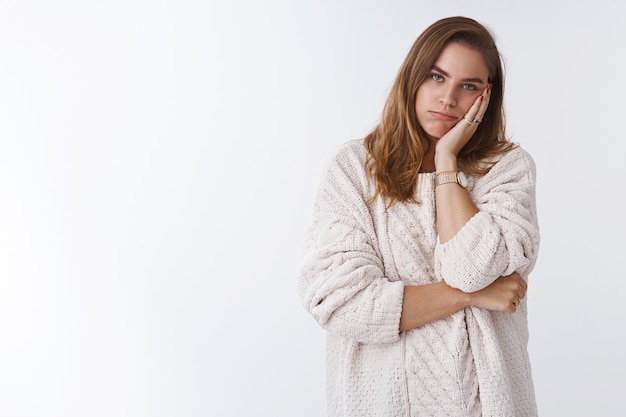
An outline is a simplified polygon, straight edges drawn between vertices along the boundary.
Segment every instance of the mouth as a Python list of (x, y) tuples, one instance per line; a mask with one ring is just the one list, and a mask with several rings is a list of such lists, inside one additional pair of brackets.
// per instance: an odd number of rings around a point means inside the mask
[(449, 113), (445, 112), (433, 111), (428, 112), (436, 119), (438, 120), (445, 121), (454, 121), (458, 120), (458, 117)]

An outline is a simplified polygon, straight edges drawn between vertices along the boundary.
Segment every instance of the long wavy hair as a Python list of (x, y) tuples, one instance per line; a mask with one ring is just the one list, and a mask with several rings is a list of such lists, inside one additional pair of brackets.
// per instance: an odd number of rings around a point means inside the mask
[(493, 37), (489, 30), (475, 20), (464, 17), (448, 17), (435, 22), (424, 31), (413, 44), (398, 73), (385, 104), (380, 122), (363, 140), (367, 149), (366, 168), (369, 176), (376, 186), (372, 200), (381, 195), (391, 205), (398, 201), (419, 203), (416, 197), (417, 180), (424, 157), (429, 145), (428, 136), (417, 120), (415, 104), (418, 87), (427, 78), (440, 54), (448, 44), (457, 42), (472, 48), (481, 54), (489, 71), (489, 81), (492, 85), (490, 102), (482, 121), (474, 134), (458, 155), (459, 166), (469, 175), (484, 176), (494, 164), (487, 161), (512, 149), (515, 145), (505, 138), (505, 119), (503, 105), (504, 83), (504, 72), (500, 56)]

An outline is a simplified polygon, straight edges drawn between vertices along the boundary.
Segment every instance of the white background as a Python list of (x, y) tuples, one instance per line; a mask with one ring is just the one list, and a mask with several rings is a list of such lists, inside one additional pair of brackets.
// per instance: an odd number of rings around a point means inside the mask
[(624, 416), (626, 378), (624, 324), (624, 163), (626, 30), (618, 2), (382, 1), (187, 1), (183, 0), (37, 1), (0, 1), (0, 417), (171, 416), (320, 416), (325, 414), (324, 375), (324, 333), (303, 310), (298, 299), (296, 271), (304, 231), (308, 224), (315, 187), (324, 159), (343, 142), (364, 136), (375, 124), (398, 67), (419, 32), (441, 17), (463, 14), (483, 22), (494, 31), (507, 68), (506, 102), (509, 135), (534, 155), (538, 170), (538, 201), (542, 238), (541, 256), (531, 279), (529, 293), (530, 349), (541, 416)]

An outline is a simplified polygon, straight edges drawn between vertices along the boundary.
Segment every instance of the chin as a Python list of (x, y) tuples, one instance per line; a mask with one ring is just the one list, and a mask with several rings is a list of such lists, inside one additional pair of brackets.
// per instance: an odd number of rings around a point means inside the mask
[(438, 140), (443, 136), (450, 130), (448, 128), (447, 130), (441, 129), (425, 129), (425, 131), (431, 139), (436, 140)]
[(454, 123), (437, 121), (434, 122), (430, 121), (430, 123), (423, 123), (422, 127), (429, 137), (433, 138), (438, 140), (451, 130), (454, 126)]

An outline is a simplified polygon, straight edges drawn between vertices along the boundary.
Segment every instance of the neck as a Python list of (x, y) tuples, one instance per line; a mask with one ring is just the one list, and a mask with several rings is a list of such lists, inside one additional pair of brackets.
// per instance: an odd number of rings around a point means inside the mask
[(422, 173), (434, 172), (436, 171), (434, 158), (435, 152), (436, 139), (434, 139), (429, 141), (425, 141), (424, 145), (426, 149), (420, 169), (421, 174)]

